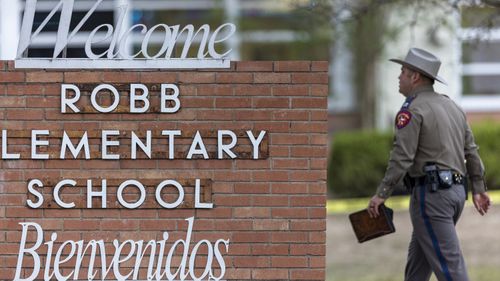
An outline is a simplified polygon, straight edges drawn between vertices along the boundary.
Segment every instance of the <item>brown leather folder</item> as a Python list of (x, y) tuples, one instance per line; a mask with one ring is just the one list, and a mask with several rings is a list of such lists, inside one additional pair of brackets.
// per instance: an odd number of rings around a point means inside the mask
[(380, 215), (376, 218), (370, 218), (368, 211), (366, 209), (350, 214), (349, 217), (354, 231), (359, 243), (362, 243), (369, 240), (385, 235), (395, 232), (395, 228), (393, 222), (393, 210), (389, 208), (382, 204), (379, 207), (379, 211)]

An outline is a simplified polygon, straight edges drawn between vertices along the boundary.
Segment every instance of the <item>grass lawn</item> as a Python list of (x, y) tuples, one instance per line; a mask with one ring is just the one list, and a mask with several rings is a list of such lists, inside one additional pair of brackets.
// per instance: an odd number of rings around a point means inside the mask
[[(396, 211), (394, 219), (396, 233), (358, 245), (347, 216), (351, 210), (329, 212), (327, 227), (327, 281), (402, 281), (406, 261), (407, 249), (412, 227), (407, 209), (402, 208), (392, 205)], [(468, 267), (470, 279), (476, 281), (500, 281), (500, 205), (494, 205), (491, 210), (486, 216), (482, 217), (474, 210), (470, 197), (458, 223), (457, 229), (464, 257)], [(367, 198), (362, 208), (368, 203)], [(434, 276), (431, 280), (436, 280)]]

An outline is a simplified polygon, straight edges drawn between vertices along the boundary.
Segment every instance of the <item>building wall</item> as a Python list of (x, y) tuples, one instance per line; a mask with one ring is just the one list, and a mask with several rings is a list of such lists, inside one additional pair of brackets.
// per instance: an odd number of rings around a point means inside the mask
[[(0, 65), (0, 116), (2, 129), (8, 132), (8, 153), (21, 152), (20, 160), (1, 160), (0, 165), (0, 265), (0, 280), (13, 280), (22, 236), (20, 222), (36, 222), (43, 228), (44, 241), (49, 241), (52, 232), (58, 233), (55, 250), (66, 240), (104, 240), (110, 253), (114, 251), (112, 240), (162, 240), (163, 232), (169, 232), (166, 248), (172, 247), (172, 241), (185, 238), (188, 225), (187, 218), (194, 217), (193, 244), (205, 238), (213, 244), (218, 238), (230, 240), (228, 253), (221, 249), (227, 268), (225, 280), (324, 280), (325, 268), (326, 190), (328, 62), (236, 62), (227, 70), (173, 71), (114, 71), (14, 70), (12, 61), (2, 61)], [(150, 90), (152, 110), (159, 107), (158, 91), (160, 83), (172, 83), (179, 86), (181, 110), (172, 114), (151, 113), (133, 114), (128, 112), (128, 88), (130, 83), (144, 83)], [(119, 113), (97, 113), (90, 108), (89, 95), (92, 89), (102, 83), (114, 84), (120, 92)], [(174, 179), (185, 186), (186, 196), (184, 203), (174, 209), (163, 209), (154, 202), (154, 186), (164, 179)], [(58, 160), (62, 130), (76, 138), (84, 130), (88, 132), (92, 159)], [(146, 184), (147, 195), (145, 203), (137, 209), (127, 209), (116, 202), (116, 186), (126, 179), (135, 179)], [(238, 136), (237, 159), (215, 159), (217, 130), (233, 130)], [(77, 103), (84, 113), (60, 113), (60, 90), (63, 83), (76, 84), (82, 91), (82, 101)], [(103, 178), (108, 179), (108, 209), (101, 209), (98, 198), (93, 200), (94, 208), (86, 208), (85, 181), (92, 178), (96, 182)], [(119, 130), (121, 146), (111, 152), (125, 155), (119, 160), (100, 160), (100, 132), (108, 129)], [(148, 159), (140, 152), (134, 161), (128, 155), (131, 131), (143, 137), (146, 130), (153, 130), (153, 159)], [(56, 159), (34, 160), (29, 157), (31, 130), (50, 130), (49, 147), (39, 146), (39, 153), (48, 153)], [(51, 200), (52, 187), (62, 179), (76, 179), (78, 187), (62, 189), (62, 200), (75, 202), (76, 208), (63, 209)], [(28, 194), (27, 182), (35, 178), (40, 179), (46, 187), (42, 188), (46, 201), (39, 209), (27, 207), (27, 198), (37, 199)], [(205, 141), (210, 159), (185, 159), (187, 150), (197, 129)], [(166, 159), (167, 142), (158, 132), (166, 129), (182, 131), (175, 148), (175, 160)], [(247, 129), (258, 135), (260, 130), (268, 131), (259, 149), (259, 160), (252, 159), (251, 143), (245, 138)], [(194, 179), (202, 179), (202, 201), (214, 203), (212, 209), (193, 209)], [(201, 256), (196, 260), (197, 274), (202, 274), (207, 246), (200, 248)], [(33, 260), (26, 254), (22, 276), (27, 277), (32, 273)], [(47, 248), (43, 245), (37, 251), (42, 257), (42, 267), (37, 277), (43, 278)], [(125, 198), (132, 203), (138, 198), (137, 189), (128, 187)], [(61, 266), (68, 275), (74, 266), (73, 260)], [(110, 104), (113, 99), (102, 93), (99, 98), (103, 104)], [(32, 229), (27, 238), (30, 245), (37, 240)], [(169, 192), (165, 200), (175, 200), (177, 192)], [(79, 279), (86, 279), (86, 264), (81, 270)], [(179, 264), (183, 253), (179, 252), (172, 264)], [(132, 264), (128, 261), (123, 267), (131, 271)], [(107, 279), (114, 278), (112, 269)], [(143, 269), (139, 278), (145, 278)], [(100, 190), (100, 180), (95, 187)]]

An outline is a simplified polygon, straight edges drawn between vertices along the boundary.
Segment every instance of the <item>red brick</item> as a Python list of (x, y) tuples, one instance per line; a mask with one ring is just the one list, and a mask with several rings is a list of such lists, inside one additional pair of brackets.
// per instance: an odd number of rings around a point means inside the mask
[(274, 255), (272, 256), (279, 255), (288, 255), (289, 253), (289, 245), (287, 244), (271, 244), (267, 245), (257, 244), (253, 244), (252, 247), (252, 254), (255, 255)]
[[(218, 220), (214, 222), (215, 228), (215, 230), (226, 230), (231, 231), (252, 230), (252, 226), (253, 226), (252, 220)], [(213, 230), (213, 225), (212, 228)]]
[(276, 85), (272, 87), (272, 91), (274, 96), (309, 96), (309, 86), (305, 85)]
[(312, 243), (322, 243), (322, 244), (326, 243), (326, 232), (309, 232), (309, 242)]
[(329, 78), (327, 73), (293, 73), (292, 76), (292, 83), (299, 84), (328, 84), (328, 80)]
[(41, 72), (27, 72), (26, 75), (26, 82), (34, 82), (51, 83), (55, 83), (62, 82), (63, 80), (63, 73), (59, 72), (45, 72), (39, 71)]
[(269, 267), (271, 263), (270, 262), (270, 258), (268, 257), (255, 257), (252, 256), (248, 257), (234, 257), (233, 262), (234, 267), (239, 268), (256, 268)]
[(258, 219), (260, 220), (255, 220), (253, 223), (253, 229), (256, 230), (261, 230), (270, 231), (268, 230), (284, 231), (289, 230), (289, 224), (288, 220), (270, 219)]
[(14, 255), (19, 253), (19, 245), (15, 244), (8, 244), (4, 243), (3, 243), (1, 248), (0, 246), (0, 255)]
[(273, 62), (271, 61), (240, 61), (236, 63), (236, 70), (239, 71), (265, 72), (269, 72), (273, 70)]
[(268, 195), (254, 195), (253, 198), (253, 206), (288, 206), (289, 204), (289, 200), (288, 196)]
[(101, 222), (98, 220), (65, 220), (64, 223), (64, 229), (67, 230), (88, 230), (99, 231)]
[(303, 243), (308, 241), (308, 233), (306, 232), (293, 232), (287, 231), (289, 232), (273, 232), (271, 235), (271, 241), (275, 243), (285, 243), (283, 242), (298, 243), (303, 242)]
[(234, 192), (238, 194), (244, 193), (247, 194), (251, 194), (262, 193), (266, 194), (270, 192), (270, 187), (268, 183), (235, 183), (234, 188)]
[(249, 206), (251, 198), (247, 196), (243, 196), (223, 195), (216, 195), (214, 201), (215, 204), (222, 206)]
[(294, 171), (294, 172), (290, 174), (290, 180), (293, 181), (299, 182), (300, 181), (311, 181), (326, 180), (327, 175), (326, 174), (326, 170), (317, 171), (313, 171), (309, 170), (310, 171)]
[[(169, 231), (171, 241), (184, 238), (187, 225), (185, 218), (196, 216), (194, 240), (207, 239), (214, 241), (222, 238), (231, 240), (230, 251), (224, 258), (229, 266), (224, 278), (228, 280), (290, 280), (295, 273), (295, 279), (318, 280), (316, 270), (323, 272), (325, 265), (326, 171), (328, 138), (325, 125), (328, 116), (326, 109), (328, 84), (287, 84), (300, 81), (324, 82), (326, 64), (313, 62), (236, 62), (228, 70), (134, 72), (130, 71), (69, 71), (65, 73), (38, 71), (49, 79), (58, 79), (61, 74), (67, 83), (88, 83), (96, 85), (102, 81), (125, 85), (132, 82), (152, 84), (167, 83), (178, 83), (181, 89), (181, 110), (175, 114), (116, 114), (61, 114), (59, 107), (60, 83), (41, 82), (22, 84), (18, 82), (0, 84), (0, 95), (4, 93), (3, 128), (11, 130), (28, 130), (40, 128), (54, 130), (90, 130), (117, 129), (123, 131), (178, 129), (188, 135), (176, 140), (180, 152), (187, 150), (194, 131), (211, 132), (212, 136), (203, 139), (212, 156), (215, 148), (214, 128), (233, 130), (244, 135), (239, 140), (238, 149), (251, 152), (251, 145), (243, 131), (266, 130), (267, 134), (264, 146), (267, 152), (261, 159), (190, 160), (180, 159), (137, 160), (123, 159), (118, 161), (88, 160), (21, 160), (0, 162), (0, 189), (5, 195), (1, 200), (0, 215), (0, 229), (7, 231), (0, 238), (0, 248), (19, 239), (19, 222), (31, 218), (39, 219), (45, 229), (58, 231), (61, 239), (104, 239), (108, 243), (115, 239), (160, 239), (163, 231)], [(212, 195), (213, 209), (97, 209), (45, 209), (33, 210), (25, 207), (26, 181), (32, 178), (41, 178), (46, 186), (52, 186), (61, 178), (87, 179), (98, 177), (147, 180), (155, 178), (190, 179), (199, 178), (212, 180)], [(13, 153), (19, 149), (29, 155), (29, 137), (23, 139), (9, 138)], [(83, 188), (74, 191), (80, 193), (64, 192), (64, 199), (83, 205), (86, 200)], [(149, 185), (147, 203), (156, 207), (153, 188)], [(193, 187), (186, 187), (186, 202), (193, 201)], [(159, 138), (157, 144), (163, 151), (168, 147), (165, 138)], [(152, 106), (158, 107), (158, 97), (156, 89), (151, 99)], [(123, 151), (128, 151), (129, 140), (123, 139)], [(50, 143), (55, 150), (60, 140), (53, 138)], [(100, 140), (96, 138), (91, 140), (97, 150)], [(127, 106), (129, 101), (125, 95), (120, 104)], [(28, 81), (39, 79), (32, 71)], [(117, 187), (113, 184), (108, 190), (112, 195)], [(39, 114), (25, 119), (29, 111)], [(88, 97), (84, 97), (81, 104), (88, 105)], [(311, 278), (304, 272), (314, 272)], [(207, 258), (199, 256), (200, 263)], [(16, 263), (14, 258), (6, 264)], [(36, 238), (29, 235), (31, 243)], [(199, 251), (206, 254), (206, 248)]]
[(271, 96), (272, 94), (272, 90), (271, 86), (265, 85), (250, 85), (252, 86), (246, 85), (238, 85), (238, 87), (235, 87), (234, 92), (235, 95), (240, 96)]
[(275, 268), (299, 268), (308, 267), (308, 261), (307, 257), (272, 257), (271, 262), (271, 266)]
[(107, 220), (107, 219), (101, 221), (101, 229), (106, 231), (107, 230), (116, 230), (121, 231), (134, 230), (138, 230), (139, 228), (139, 222), (141, 221), (135, 220)]
[(135, 72), (122, 72), (115, 71), (111, 72), (103, 72), (102, 77), (102, 81), (104, 81), (107, 83), (116, 83), (116, 82), (120, 83), (135, 82), (139, 82), (139, 73)]
[[(242, 120), (249, 121), (267, 121), (273, 119), (271, 118), (272, 114), (272, 111), (265, 110), (259, 109), (257, 111), (255, 109), (251, 110), (240, 110), (234, 111), (234, 120), (237, 121), (244, 121)], [(226, 113), (230, 113), (232, 112), (228, 112)]]
[(290, 228), (292, 230), (312, 231), (317, 230), (322, 230), (322, 231), (326, 230), (326, 221), (324, 220), (314, 220), (304, 221), (300, 220), (298, 221), (294, 220), (296, 221), (291, 221)]
[(287, 120), (292, 121), (305, 121), (309, 120), (309, 112), (295, 109), (296, 110), (281, 110), (273, 112), (273, 120), (283, 121)]
[[(16, 219), (2, 218), (0, 221), (0, 229), (3, 230), (14, 230), (21, 229), (21, 225), (18, 224), (23, 221), (21, 220), (23, 219)], [(10, 209), (9, 207), (8, 209)]]
[(308, 169), (309, 165), (308, 160), (304, 159), (277, 159), (273, 160), (273, 169), (293, 169), (291, 170), (297, 169), (301, 170), (304, 169)]
[(271, 98), (253, 98), (253, 103), (252, 107), (257, 109), (264, 108), (289, 108), (290, 104), (290, 102), (289, 98), (279, 97), (281, 98), (273, 98), (269, 97)]
[(327, 61), (313, 61), (311, 67), (311, 71), (326, 72), (329, 70), (329, 62)]
[(65, 72), (64, 75), (64, 82), (69, 83), (97, 83), (101, 82), (101, 72)]
[(315, 169), (322, 170), (326, 170), (328, 162), (327, 163), (327, 159), (311, 159), (310, 162), (310, 168), (314, 170)]
[(290, 245), (290, 255), (302, 255), (306, 256), (307, 255), (324, 256), (326, 253), (326, 249), (324, 245), (304, 244), (292, 244), (294, 245)]
[[(233, 93), (233, 85), (221, 85), (216, 84), (212, 85), (206, 85), (198, 86), (197, 89), (197, 95), (200, 96), (231, 96)], [(180, 93), (183, 93), (182, 89)]]
[(329, 90), (328, 85), (319, 85), (315, 84), (317, 85), (311, 85), (311, 96), (321, 96), (325, 97), (329, 95)]
[(213, 109), (215, 110), (201, 110), (197, 111), (197, 120), (206, 120), (204, 121), (211, 120), (232, 120), (233, 118), (233, 112), (225, 110)]
[(0, 206), (16, 206), (23, 205), (25, 200), (26, 200), (26, 196), (25, 195), (13, 194), (3, 194), (0, 198)]
[(251, 160), (237, 160), (236, 165), (236, 169), (242, 169), (246, 170), (250, 169), (254, 170), (259, 169), (257, 170), (268, 169), (270, 168), (270, 161), (267, 159), (258, 160), (254, 159), (249, 159)]
[(250, 269), (243, 269), (231, 268), (227, 268), (226, 273), (224, 277), (228, 280), (243, 280), (250, 279), (252, 270)]
[(270, 235), (269, 233), (261, 232), (236, 232), (233, 234), (233, 238), (232, 242), (235, 243), (248, 242), (265, 243), (270, 241)]
[(309, 267), (312, 268), (325, 268), (326, 263), (326, 259), (323, 255), (323, 257), (309, 257)]
[(10, 108), (23, 107), (23, 109), (26, 105), (26, 99), (23, 97), (0, 97), (0, 102), (2, 106), (2, 108)]
[(279, 133), (288, 132), (290, 126), (289, 122), (281, 122), (276, 121), (272, 122), (255, 122), (254, 125), (254, 131), (263, 130), (267, 131), (268, 132)]
[(8, 207), (5, 212), (5, 216), (8, 218), (41, 218), (42, 216), (42, 210), (34, 210), (27, 207)]
[(217, 73), (216, 76), (216, 83), (252, 83), (253, 81), (253, 74), (251, 73)]
[(42, 120), (44, 117), (44, 111), (41, 109), (32, 109), (28, 110), (24, 109), (8, 109), (7, 112), (6, 118), (9, 120)]
[(251, 108), (252, 106), (252, 102), (250, 98), (241, 98), (218, 97), (215, 101), (215, 106), (218, 108)]
[(274, 146), (276, 145), (270, 147), (269, 157), (289, 157), (289, 148), (287, 147)]
[(273, 208), (272, 211), (272, 215), (271, 213), (272, 218), (307, 218), (308, 214), (307, 209), (301, 208)]
[(311, 108), (322, 109), (326, 109), (327, 105), (327, 99), (325, 98), (316, 97), (312, 97), (310, 98), (293, 98), (292, 101), (292, 108)]
[[(233, 217), (236, 218), (267, 218), (271, 217), (271, 210), (270, 208), (262, 207), (242, 207), (234, 209), (233, 213)], [(249, 206), (251, 204), (249, 204), (245, 206)]]
[(181, 106), (184, 108), (213, 108), (215, 99), (211, 97), (183, 97), (185, 98), (181, 98)]
[(288, 272), (287, 270), (273, 269), (256, 269), (252, 271), (252, 278), (258, 280), (277, 280), (279, 279), (288, 280)]
[(23, 72), (2, 72), (0, 75), (0, 83), (7, 83), (24, 82), (25, 80), (25, 73)]
[(296, 146), (298, 147), (291, 147), (291, 156), (294, 157), (309, 157), (313, 158), (318, 157), (326, 157), (327, 155), (327, 151), (326, 147), (322, 146), (312, 147), (302, 147)]
[(289, 83), (291, 82), (291, 78), (290, 74), (286, 73), (255, 73), (254, 76), (254, 83), (259, 83), (280, 84)]
[[(174, 72), (168, 72), (144, 71), (140, 73), (140, 79), (141, 83), (155, 83), (162, 84), (173, 83), (177, 82), (177, 74)], [(185, 92), (180, 92), (183, 93)]]
[(273, 133), (275, 134), (272, 134), (270, 143), (273, 145), (284, 145), (301, 144), (305, 145), (309, 144), (309, 136), (306, 134), (279, 134)]
[(44, 166), (41, 160), (4, 160), (3, 163), (3, 168), (6, 169), (40, 169)]
[(325, 280), (325, 270), (321, 269), (305, 269), (303, 270), (292, 270), (290, 273), (290, 280)]
[(328, 112), (322, 110), (320, 111), (313, 110), (315, 111), (311, 111), (311, 121), (327, 121), (328, 119)]
[(214, 180), (217, 181), (243, 181), (247, 182), (251, 180), (251, 174), (244, 171), (221, 171), (216, 174), (215, 173)]
[(274, 71), (279, 72), (298, 72), (309, 71), (311, 67), (311, 62), (309, 61), (276, 61), (278, 62), (274, 62)]
[(6, 95), (12, 96), (25, 95), (38, 95), (36, 96), (43, 94), (44, 90), (44, 86), (40, 84), (8, 84), (7, 87), (6, 91)]
[(290, 198), (290, 202), (291, 206), (310, 206), (308, 207), (317, 206), (325, 206), (326, 204), (326, 196), (316, 195), (314, 196), (294, 196)]
[(327, 190), (326, 185), (326, 180), (315, 183), (310, 183), (309, 186), (309, 193), (312, 194), (326, 194)]
[(271, 189), (273, 194), (296, 194), (307, 193), (308, 189), (307, 185), (303, 183), (272, 183), (272, 185)]
[(287, 171), (254, 171), (252, 177), (254, 182), (255, 181), (263, 181), (267, 182), (284, 181), (288, 181), (289, 179), (289, 172)]
[(197, 72), (199, 73), (193, 72), (182, 72), (178, 74), (178, 81), (181, 83), (215, 83), (215, 73), (209, 73)]

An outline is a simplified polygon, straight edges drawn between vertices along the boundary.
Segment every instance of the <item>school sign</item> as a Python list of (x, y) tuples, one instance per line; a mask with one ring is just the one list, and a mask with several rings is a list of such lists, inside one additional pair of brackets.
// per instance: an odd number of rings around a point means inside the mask
[[(85, 47), (87, 58), (63, 59), (59, 54), (100, 3), (96, 3), (73, 30), (69, 30), (73, 1), (61, 1), (47, 17), (47, 21), (58, 10), (61, 16), (53, 58), (28, 58), (23, 55), (46, 22), (32, 33), (36, 0), (27, 0), (17, 60), (0, 63), (1, 164), (0, 185), (2, 193), (0, 208), (0, 280), (324, 280), (326, 211), (327, 62), (294, 61), (230, 62), (225, 58), (231, 50), (218, 54), (216, 45), (226, 41), (237, 28), (231, 24), (224, 24), (211, 31), (207, 24), (198, 29), (160, 24), (152, 27), (134, 26), (125, 31), (119, 26), (99, 26), (90, 34)], [(143, 48), (136, 54), (126, 54), (122, 46), (134, 28), (144, 34)], [(105, 30), (111, 45), (105, 53), (95, 54), (91, 48), (98, 30)], [(149, 54), (148, 39), (157, 30), (165, 31), (165, 42), (158, 53)], [(170, 57), (181, 33), (189, 34), (179, 58)], [(186, 58), (191, 41), (196, 35), (202, 38), (196, 58)]]

